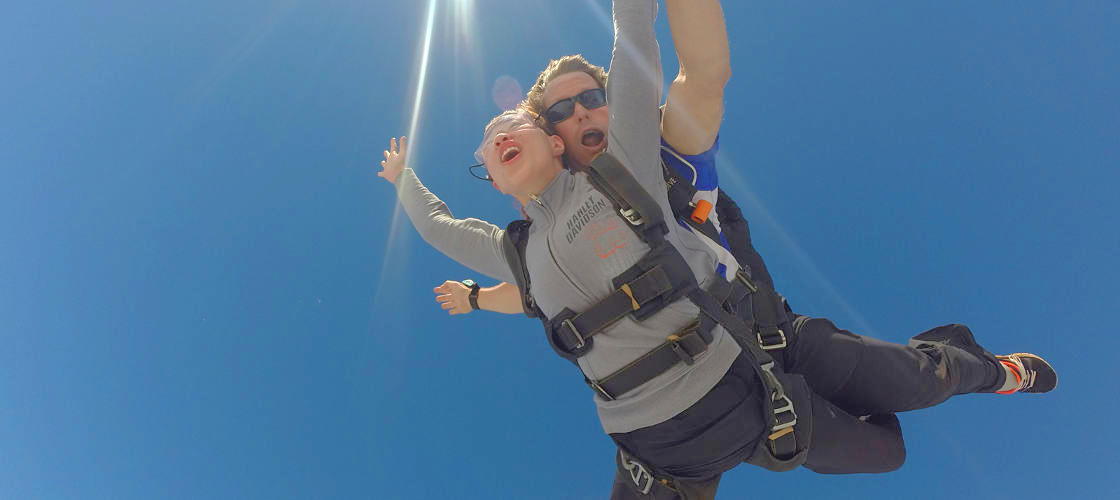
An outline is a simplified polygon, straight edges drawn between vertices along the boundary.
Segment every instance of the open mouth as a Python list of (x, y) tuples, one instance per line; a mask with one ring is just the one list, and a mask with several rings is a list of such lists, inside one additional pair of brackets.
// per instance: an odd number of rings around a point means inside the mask
[(510, 146), (501, 153), (501, 161), (503, 164), (508, 163), (512, 161), (519, 156), (520, 150), (518, 146)]
[(593, 129), (585, 132), (584, 133), (581, 138), (581, 144), (590, 147), (598, 147), (603, 144), (605, 137), (604, 132)]

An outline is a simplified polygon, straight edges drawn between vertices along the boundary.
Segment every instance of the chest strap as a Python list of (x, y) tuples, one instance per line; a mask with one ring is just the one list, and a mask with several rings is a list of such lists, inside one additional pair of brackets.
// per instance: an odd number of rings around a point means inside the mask
[(711, 332), (716, 323), (706, 316), (702, 316), (698, 321), (676, 334), (669, 336), (666, 341), (646, 354), (607, 376), (596, 381), (585, 378), (585, 382), (604, 399), (609, 401), (645, 383), (681, 362), (691, 365), (697, 357), (705, 352), (713, 339)]
[(612, 280), (614, 292), (579, 314), (567, 307), (551, 319), (547, 328), (550, 342), (557, 351), (570, 356), (580, 357), (591, 348), (593, 336), (624, 316), (630, 315), (637, 320), (643, 320), (675, 301), (685, 296), (697, 286), (694, 275), (681, 255), (668, 242), (662, 241), (628, 269)]

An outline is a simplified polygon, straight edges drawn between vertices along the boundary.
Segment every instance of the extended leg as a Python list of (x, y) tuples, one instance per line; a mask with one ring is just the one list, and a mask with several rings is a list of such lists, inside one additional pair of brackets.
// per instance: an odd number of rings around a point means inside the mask
[(953, 395), (976, 392), (992, 392), (1004, 384), (1005, 371), (993, 355), (977, 345), (968, 328), (962, 325), (950, 325), (934, 328), (913, 338), (909, 345), (894, 344), (840, 330), (828, 319), (799, 316), (794, 322), (794, 337), (782, 354), (787, 371), (803, 375), (816, 393), (848, 412), (857, 415), (888, 413), (925, 408), (939, 403)]

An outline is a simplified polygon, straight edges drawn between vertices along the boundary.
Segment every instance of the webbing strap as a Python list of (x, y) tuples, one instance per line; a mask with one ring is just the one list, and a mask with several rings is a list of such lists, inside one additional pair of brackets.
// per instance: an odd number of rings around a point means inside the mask
[(516, 220), (507, 225), (502, 242), (504, 256), (509, 264), (517, 286), (520, 291), (524, 313), (530, 317), (540, 317), (543, 322), (545, 317), (538, 308), (530, 293), (530, 280), (525, 260), (525, 249), (528, 238), (528, 232), (531, 222), (526, 220)]
[(673, 290), (673, 285), (663, 267), (659, 265), (641, 274), (638, 278), (622, 284), (608, 296), (583, 312), (577, 314), (566, 308), (552, 320), (553, 339), (559, 348), (575, 352), (584, 347), (592, 336), (602, 331), (605, 327), (626, 315), (639, 310), (644, 305), (656, 298)]
[(702, 316), (696, 323), (675, 335), (670, 336), (666, 341), (646, 354), (598, 381), (584, 380), (603, 398), (609, 401), (645, 383), (681, 362), (692, 364), (695, 358), (706, 351), (713, 338), (711, 331), (715, 324), (713, 320), (706, 316)]
[(692, 208), (692, 201), (697, 190), (693, 184), (682, 176), (675, 170), (662, 161), (663, 176), (666, 182), (669, 205), (675, 218), (684, 222), (694, 229), (715, 242), (721, 242), (720, 235), (713, 222), (709, 219), (702, 223), (698, 223), (690, 217)]
[(748, 324), (718, 305), (711, 295), (702, 290), (697, 290), (689, 294), (689, 298), (700, 307), (703, 314), (708, 315), (725, 328), (739, 344), (755, 361), (752, 365), (771, 397), (763, 399), (763, 411), (770, 428), (766, 441), (767, 449), (778, 458), (789, 457), (797, 452), (797, 443), (795, 434), (784, 429), (791, 429), (796, 425), (797, 417), (793, 405), (780, 381), (774, 373), (775, 363), (773, 359), (755, 340), (751, 334), (752, 329)]
[[(785, 310), (780, 296), (774, 291), (766, 287), (759, 288), (755, 285), (753, 289), (756, 302), (754, 313), (756, 323), (755, 330), (755, 339), (760, 347), (765, 350), (781, 349), (787, 346), (787, 338), (785, 333), (779, 326), (785, 317)], [(749, 283), (749, 278), (738, 276), (737, 280)]]
[(637, 181), (625, 166), (610, 154), (599, 154), (585, 169), (591, 184), (610, 201), (614, 207), (630, 224), (640, 238), (652, 246), (657, 242), (660, 242), (668, 231), (661, 208), (654, 199)]

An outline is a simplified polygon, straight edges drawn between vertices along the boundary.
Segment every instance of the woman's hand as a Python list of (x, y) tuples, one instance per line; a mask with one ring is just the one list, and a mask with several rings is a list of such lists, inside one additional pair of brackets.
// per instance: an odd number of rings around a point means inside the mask
[(399, 151), (396, 137), (391, 139), (389, 150), (384, 151), (385, 160), (381, 161), (382, 170), (377, 175), (394, 184), (397, 175), (404, 169), (406, 158), (406, 137), (400, 137)]
[(442, 309), (447, 310), (450, 315), (471, 313), (473, 309), (469, 301), (470, 288), (458, 281), (446, 281), (441, 285), (437, 286), (433, 290), (437, 295), (435, 300), (441, 304)]

